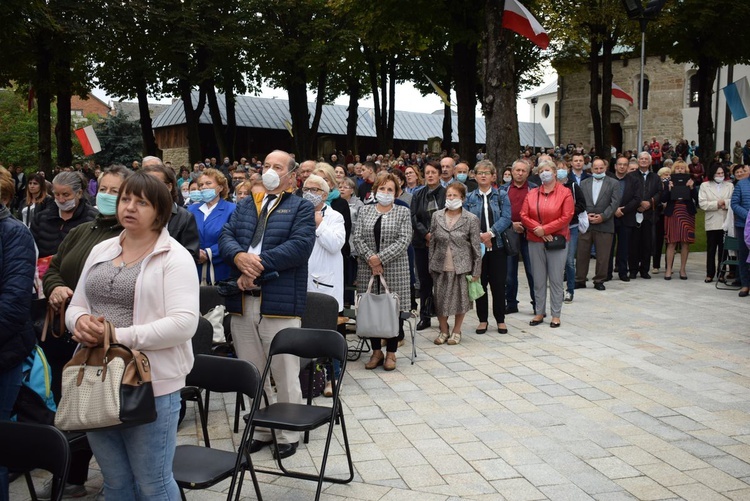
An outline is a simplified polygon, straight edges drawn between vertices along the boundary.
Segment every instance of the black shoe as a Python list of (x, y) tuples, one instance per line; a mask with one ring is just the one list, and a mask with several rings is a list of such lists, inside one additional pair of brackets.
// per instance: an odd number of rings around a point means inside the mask
[(423, 319), (418, 322), (417, 327), (416, 326), (417, 331), (420, 331), (431, 327), (431, 323), (430, 319)]
[(621, 275), (620, 274), (619, 279), (624, 282), (629, 282), (631, 280), (629, 276), (627, 275)]
[(636, 279), (638, 275), (637, 273), (633, 272), (632, 271), (629, 275), (629, 278), (632, 279)]
[(574, 290), (575, 289), (583, 289), (587, 287), (586, 283), (584, 282), (575, 282)]
[(561, 323), (559, 322), (551, 322), (550, 325), (551, 328), (559, 328), (561, 325)]
[(505, 310), (505, 314), (507, 315), (508, 314), (518, 313), (518, 311), (519, 311), (517, 306), (507, 306)]
[(255, 439), (251, 441), (251, 442), (247, 448), (248, 448), (248, 452), (251, 454), (257, 452), (261, 450), (265, 447), (273, 443), (272, 441), (267, 441), (255, 440)]
[(746, 290), (741, 290), (738, 294), (739, 297), (747, 297), (749, 294), (750, 296), (750, 291)]
[(640, 274), (641, 278), (646, 279), (651, 279), (651, 275), (647, 272), (643, 272)]
[[(475, 330), (476, 334), (484, 334), (487, 332), (488, 328), (486, 325), (484, 328), (478, 328)], [(488, 323), (486, 322), (479, 322), (482, 323)]]
[(539, 325), (543, 323), (543, 318), (541, 319), (532, 319), (529, 323), (530, 326), (535, 326)]
[(281, 459), (287, 458), (295, 454), (298, 446), (299, 442), (287, 444), (278, 444), (278, 451), (273, 452), (274, 458)]
[(606, 290), (604, 283), (600, 282), (594, 284), (594, 288), (597, 290), (602, 291)]
[(501, 328), (498, 326), (497, 330), (499, 334), (506, 334), (508, 333), (508, 329), (506, 328)]

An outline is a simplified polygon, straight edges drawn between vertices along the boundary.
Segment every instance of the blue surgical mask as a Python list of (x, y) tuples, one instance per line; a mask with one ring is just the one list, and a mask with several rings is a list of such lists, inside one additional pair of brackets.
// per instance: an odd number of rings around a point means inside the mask
[(567, 180), (568, 173), (567, 169), (558, 169), (557, 172), (557, 179), (560, 181), (564, 181), (566, 178)]
[(457, 175), (456, 173), (456, 178), (459, 182), (464, 183), (465, 183), (468, 177), (468, 174), (466, 173), (458, 173)]
[(202, 192), (199, 190), (194, 190), (189, 192), (189, 197), (191, 202), (201, 202), (203, 201)]
[(117, 199), (117, 195), (110, 194), (102, 192), (98, 192), (96, 196), (96, 207), (101, 215), (106, 216), (112, 216), (116, 214)]
[(546, 171), (543, 171), (539, 174), (542, 184), (547, 184), (553, 181), (554, 179), (554, 174), (551, 172), (544, 170)]
[(594, 179), (601, 180), (606, 176), (606, 173), (593, 173), (592, 175)]
[(209, 202), (212, 200), (216, 197), (216, 190), (212, 188), (208, 188), (206, 189), (202, 189), (201, 192), (202, 200), (205, 202)]

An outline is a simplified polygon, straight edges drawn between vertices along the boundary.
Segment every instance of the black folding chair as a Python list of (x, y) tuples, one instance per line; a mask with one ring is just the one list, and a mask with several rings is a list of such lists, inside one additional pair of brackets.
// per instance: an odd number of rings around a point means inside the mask
[[(0, 464), (10, 470), (27, 473), (34, 469), (40, 468), (50, 472), (53, 476), (52, 481), (51, 500), (57, 501), (62, 499), (65, 483), (67, 479), (70, 463), (70, 448), (67, 437), (59, 430), (53, 426), (9, 421), (0, 421)], [(26, 478), (32, 498), (37, 499), (30, 475), (26, 474)]]
[[(723, 250), (721, 258), (721, 262), (717, 271), (717, 280), (715, 286), (716, 289), (723, 290), (737, 290), (741, 288), (740, 286), (734, 286), (730, 284), (726, 278), (731, 268), (738, 269), (739, 261), (739, 247), (740, 243), (737, 238), (728, 236), (725, 232), (723, 246)], [(730, 255), (731, 250), (735, 255)]]
[[(203, 404), (201, 392), (201, 388), (194, 386), (186, 386), (181, 391), (182, 403), (181, 401), (180, 423), (182, 422), (185, 412), (185, 405), (187, 401), (192, 401), (197, 402), (203, 430), (204, 442), (210, 447), (209, 437), (207, 427), (206, 420), (207, 407)], [(213, 329), (211, 322), (200, 316), (198, 326), (192, 340), (192, 344), (193, 352), (196, 356), (200, 354), (210, 354), (212, 341)]]
[[(213, 449), (208, 446), (186, 445), (177, 445), (173, 466), (174, 477), (180, 487), (183, 501), (185, 498), (184, 489), (203, 489), (214, 485), (230, 477), (232, 478), (226, 500), (231, 500), (236, 486), (235, 499), (239, 500), (245, 471), (250, 472), (257, 498), (261, 499), (259, 484), (246, 446), (251, 435), (251, 425), (246, 425), (236, 452)], [(256, 411), (262, 391), (262, 387), (260, 375), (256, 367), (248, 361), (210, 355), (197, 355), (192, 371), (188, 374), (186, 384), (220, 393), (238, 393), (248, 396), (253, 403), (249, 415), (251, 420)], [(206, 420), (208, 416), (206, 412), (199, 412), (204, 431), (207, 435)]]
[[(345, 373), (347, 358), (347, 342), (336, 330), (294, 328), (286, 328), (276, 334), (270, 346), (269, 357), (261, 380), (265, 381), (269, 374), (272, 358), (279, 355), (288, 354), (303, 358), (325, 358), (338, 359), (341, 363), (340, 377), (332, 379), (333, 394), (330, 407), (311, 405), (308, 398), (308, 404), (278, 403), (256, 410), (254, 416), (249, 418), (253, 427), (251, 437), (255, 427), (271, 428), (275, 448), (278, 444), (275, 430), (284, 430), (302, 432), (308, 432), (328, 424), (328, 429), (321, 466), (317, 475), (298, 471), (292, 471), (285, 468), (280, 457), (276, 455), (277, 462), (280, 470), (256, 470), (259, 472), (309, 480), (317, 481), (316, 500), (320, 498), (323, 481), (342, 484), (349, 483), (354, 477), (354, 470), (342, 406), (340, 399), (340, 389)], [(324, 476), (335, 423), (340, 423), (350, 475), (346, 478)]]

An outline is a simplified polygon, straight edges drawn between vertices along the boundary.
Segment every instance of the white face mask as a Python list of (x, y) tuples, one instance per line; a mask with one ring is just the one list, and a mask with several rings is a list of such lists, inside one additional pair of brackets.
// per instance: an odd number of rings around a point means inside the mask
[(74, 198), (61, 203), (56, 200), (55, 201), (56, 205), (58, 206), (59, 210), (65, 212), (72, 211), (76, 206), (77, 201), (76, 198)]
[(723, 183), (725, 178), (723, 177), (725, 176), (715, 176), (714, 179), (715, 182), (719, 184)]
[(394, 196), (391, 194), (378, 192), (375, 197), (379, 205), (384, 206), (388, 206), (392, 204), (394, 200)]
[(445, 204), (445, 208), (449, 210), (456, 210), (460, 208), (461, 208), (463, 203), (461, 199), (446, 199)]
[(506, 184), (511, 182), (512, 181), (512, 177), (510, 176), (504, 176), (503, 178), (503, 182)]
[(265, 188), (269, 191), (274, 191), (279, 187), (281, 179), (277, 172), (273, 168), (269, 168), (266, 172), (262, 174), (262, 182)]

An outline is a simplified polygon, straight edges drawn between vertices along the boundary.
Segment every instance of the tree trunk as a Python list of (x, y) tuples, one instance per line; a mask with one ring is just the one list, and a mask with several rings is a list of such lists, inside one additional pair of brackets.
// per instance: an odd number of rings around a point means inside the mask
[(458, 110), (458, 135), (460, 151), (462, 158), (468, 159), (472, 158), (476, 148), (475, 142), (476, 138), (476, 82), (478, 73), (477, 64), (478, 49), (476, 45), (463, 42), (458, 42), (453, 45), (453, 70)]
[(379, 119), (380, 123), (378, 128), (381, 131), (378, 135), (378, 144), (380, 152), (384, 152), (388, 150), (387, 131), (387, 124), (388, 116), (387, 112), (388, 108), (387, 78), (388, 74), (387, 67), (387, 59), (386, 61), (382, 61), (378, 69), (379, 77), (378, 81), (379, 85), (378, 91), (381, 97), (380, 102), (381, 109), (380, 110)]
[(368, 71), (368, 75), (370, 82), (371, 91), (373, 98), (374, 122), (378, 146), (381, 145), (385, 134), (385, 130), (382, 127), (379, 90), (378, 79), (378, 65), (372, 52), (365, 47), (364, 52), (365, 58), (367, 62)]
[(386, 130), (386, 141), (387, 149), (393, 148), (394, 131), (395, 123), (395, 99), (396, 77), (396, 73), (397, 61), (395, 57), (390, 59), (389, 64), (388, 78), (389, 80), (389, 97), (388, 116)]
[[(732, 152), (733, 148), (731, 143), (732, 123), (732, 118), (730, 109), (727, 102), (725, 105), (725, 116), (723, 145), (723, 149), (728, 152)], [(727, 83), (730, 83), (734, 81), (734, 64), (727, 66)]]
[(520, 145), (516, 104), (516, 87), (513, 51), (509, 46), (508, 37), (512, 35), (509, 31), (501, 28), (503, 4), (494, 0), (485, 0), (485, 33), (482, 45), (483, 49), (482, 67), (484, 96), (483, 107), (486, 123), (487, 151), (488, 158), (498, 167), (510, 164), (518, 157)]
[[(612, 71), (612, 52), (614, 45), (613, 40), (608, 40), (603, 43), (602, 72), (602, 86), (601, 115), (602, 119), (601, 134), (601, 138), (602, 150), (597, 149), (598, 155), (602, 158), (607, 160), (611, 158), (611, 144), (612, 140), (611, 135), (612, 82), (613, 78)], [(613, 165), (609, 168), (614, 169)]]
[(309, 146), (308, 158), (317, 158), (317, 133), (322, 115), (325, 94), (327, 81), (328, 70), (323, 68), (318, 76), (316, 101), (315, 106), (315, 110), (308, 134), (308, 148)]
[(72, 165), (73, 158), (72, 153), (71, 122), (71, 108), (72, 88), (70, 64), (66, 58), (61, 58), (56, 62), (57, 92), (57, 98), (56, 102), (57, 112), (57, 121), (55, 129), (57, 148), (57, 164), (62, 167), (67, 167)]
[(237, 159), (243, 154), (237, 150), (237, 133), (236, 110), (236, 97), (234, 91), (234, 87), (230, 80), (225, 80), (226, 83), (224, 88), (226, 120), (227, 122), (225, 135), (227, 143), (227, 147), (230, 158)]
[(699, 99), (698, 132), (700, 160), (703, 165), (707, 168), (711, 164), (715, 152), (714, 125), (712, 115), (712, 100), (714, 83), (718, 69), (720, 66), (717, 61), (710, 58), (699, 58), (697, 70)]
[[(452, 111), (450, 106), (444, 104), (443, 115), (441, 149), (449, 153), (453, 146), (452, 139)], [(452, 79), (448, 75), (442, 83), (442, 88), (450, 98), (452, 90)], [(450, 71), (446, 73), (450, 76)]]
[(347, 150), (351, 150), (355, 155), (358, 154), (357, 136), (358, 114), (358, 109), (360, 93), (360, 83), (356, 80), (351, 80), (348, 86), (349, 104), (347, 109), (348, 113), (347, 122), (347, 141), (346, 146)]
[(155, 139), (152, 127), (152, 121), (148, 104), (148, 94), (146, 80), (142, 78), (136, 83), (137, 89), (136, 88), (139, 112), (139, 122), (141, 127), (142, 143), (143, 141), (142, 150), (144, 156), (158, 156), (159, 151)]
[(37, 110), (38, 140), (39, 169), (45, 173), (47, 180), (52, 180), (52, 173), (53, 169), (52, 158), (52, 149), (51, 132), (52, 128), (51, 117), (51, 105), (52, 95), (50, 87), (50, 82), (49, 61), (42, 59), (37, 66), (37, 79), (38, 85), (35, 90)]
[(215, 88), (215, 80), (212, 78), (202, 82), (201, 86), (207, 98), (209, 113), (211, 117), (213, 131), (216, 144), (219, 150), (219, 155), (222, 159), (230, 156), (227, 147), (223, 122)]
[(289, 110), (292, 121), (294, 152), (300, 162), (308, 159), (310, 149), (308, 143), (309, 121), (309, 113), (307, 101), (306, 83), (303, 75), (292, 75), (287, 81), (287, 91), (289, 99)]
[(591, 46), (589, 55), (590, 85), (590, 104), (589, 104), (593, 130), (595, 151), (602, 152), (602, 124), (601, 115), (599, 107), (599, 93), (602, 89), (601, 80), (599, 74), (599, 63), (600, 59), (599, 54), (602, 44), (596, 40), (596, 33), (592, 31), (591, 42)]
[(192, 87), (189, 81), (185, 79), (178, 79), (178, 85), (185, 115), (186, 121), (188, 144), (188, 152), (190, 164), (202, 161), (202, 153), (199, 129), (199, 122), (205, 103), (205, 95), (203, 91), (199, 91), (199, 96), (198, 105), (194, 109), (192, 103)]

